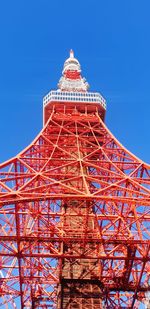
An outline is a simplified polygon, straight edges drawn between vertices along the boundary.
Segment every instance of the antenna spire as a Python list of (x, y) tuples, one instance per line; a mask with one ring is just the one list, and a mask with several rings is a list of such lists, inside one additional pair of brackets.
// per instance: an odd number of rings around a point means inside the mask
[(74, 58), (74, 52), (71, 48), (70, 53), (70, 58)]
[(58, 86), (58, 88), (62, 91), (81, 92), (87, 92), (89, 87), (89, 86), (85, 79), (81, 75), (81, 67), (79, 62), (74, 56), (74, 52), (71, 48), (70, 53), (70, 57), (67, 59), (66, 60), (63, 67), (62, 76), (59, 81)]

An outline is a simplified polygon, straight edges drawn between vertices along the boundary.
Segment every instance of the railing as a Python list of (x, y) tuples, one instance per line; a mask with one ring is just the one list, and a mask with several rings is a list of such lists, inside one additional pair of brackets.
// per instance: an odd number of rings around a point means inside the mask
[(106, 108), (106, 102), (104, 98), (98, 93), (90, 92), (68, 92), (62, 91), (64, 92), (59, 91), (55, 91), (51, 90), (43, 99), (43, 106), (45, 107), (49, 102), (54, 101), (58, 101), (63, 102), (65, 101), (70, 102), (74, 101), (79, 102), (99, 103), (105, 110)]

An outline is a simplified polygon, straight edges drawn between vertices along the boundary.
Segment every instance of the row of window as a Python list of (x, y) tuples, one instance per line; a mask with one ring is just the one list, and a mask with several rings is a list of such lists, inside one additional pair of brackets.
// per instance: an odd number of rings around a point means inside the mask
[(98, 93), (89, 93), (75, 92), (60, 92), (60, 93), (56, 91), (52, 91), (47, 95), (51, 96), (49, 95), (58, 95), (62, 96), (60, 95), (73, 96), (77, 96), (88, 97), (86, 96), (91, 97), (96, 97), (101, 95)]
[(96, 101), (100, 102), (101, 101), (100, 98), (90, 98), (86, 97), (88, 98), (73, 97), (67, 98), (69, 97), (52, 96), (51, 99), (54, 100), (62, 100), (71, 101), (69, 100), (74, 101)]
[(80, 100), (81, 99), (82, 101), (85, 97), (86, 101), (87, 99), (92, 100), (93, 97), (94, 101), (96, 98), (96, 100), (105, 102), (105, 101), (100, 95), (96, 94), (79, 94), (79, 93), (75, 95), (75, 93), (69, 93), (71, 94), (65, 93), (61, 94), (55, 93), (52, 93), (48, 94), (45, 98), (44, 96), (44, 101), (46, 101), (46, 100), (51, 98), (52, 99), (67, 99), (65, 100), (69, 99), (74, 100), (72, 99), (76, 100), (76, 98)]

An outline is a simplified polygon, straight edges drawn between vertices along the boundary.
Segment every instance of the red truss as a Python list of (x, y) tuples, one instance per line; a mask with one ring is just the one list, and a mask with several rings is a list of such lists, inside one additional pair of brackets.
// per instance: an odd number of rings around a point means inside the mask
[(150, 275), (149, 250), (150, 222), (150, 166), (137, 158), (121, 145), (106, 127), (98, 114), (96, 104), (87, 110), (82, 102), (82, 109), (71, 107), (68, 102), (53, 107), (48, 121), (44, 128), (33, 142), (17, 156), (0, 165), (0, 307), (5, 308), (112, 308), (140, 308), (150, 287), (149, 281)]

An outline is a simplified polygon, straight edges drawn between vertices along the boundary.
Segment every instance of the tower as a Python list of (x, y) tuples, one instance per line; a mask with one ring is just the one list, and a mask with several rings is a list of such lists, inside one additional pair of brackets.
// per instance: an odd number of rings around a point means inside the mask
[(5, 162), (0, 165), (0, 308), (19, 308), (23, 309), (46, 308), (68, 309), (133, 308), (140, 308), (140, 304), (144, 303), (150, 289), (149, 281), (150, 271), (149, 253), (150, 243), (149, 239), (150, 231), (150, 167), (123, 147), (108, 129), (104, 123), (106, 104), (104, 98), (98, 93), (88, 91), (88, 84), (81, 74), (80, 64), (71, 50), (70, 57), (65, 61), (61, 79), (58, 85), (58, 90), (49, 92), (43, 99), (43, 129), (31, 144), (15, 157)]

